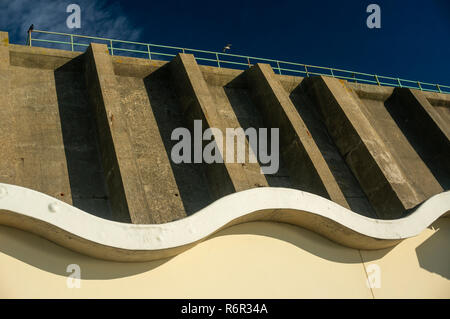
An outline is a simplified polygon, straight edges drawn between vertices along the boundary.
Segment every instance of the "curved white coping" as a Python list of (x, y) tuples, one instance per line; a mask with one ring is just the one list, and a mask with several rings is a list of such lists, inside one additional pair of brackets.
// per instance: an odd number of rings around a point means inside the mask
[[(163, 224), (138, 225), (111, 221), (97, 217), (47, 195), (22, 187), (0, 183), (0, 223), (31, 231), (72, 249), (102, 258), (127, 261), (148, 260), (174, 255), (185, 249), (175, 249), (173, 253), (161, 254), (162, 251), (183, 247), (187, 248), (226, 226), (252, 220), (266, 220), (279, 221), (304, 226), (342, 244), (355, 248), (376, 249), (395, 245), (402, 239), (417, 235), (439, 217), (450, 211), (450, 191), (435, 195), (423, 203), (409, 216), (394, 220), (381, 220), (369, 218), (353, 212), (323, 197), (306, 192), (292, 189), (267, 187), (250, 189), (223, 197), (189, 217)], [(29, 224), (46, 224), (45, 230), (22, 227), (22, 222), (13, 222), (5, 217), (17, 216), (19, 221), (27, 220)], [(90, 249), (85, 249), (68, 243), (79, 240), (89, 241)], [(118, 250), (111, 256), (95, 252), (106, 247)], [(66, 233), (65, 239), (57, 239), (49, 234), (56, 231)], [(147, 252), (139, 257), (129, 257), (135, 252)], [(256, 212), (261, 213), (254, 218), (246, 218)], [(147, 253), (157, 251), (161, 252), (154, 256)], [(372, 244), (379, 241), (386, 242), (381, 245)]]

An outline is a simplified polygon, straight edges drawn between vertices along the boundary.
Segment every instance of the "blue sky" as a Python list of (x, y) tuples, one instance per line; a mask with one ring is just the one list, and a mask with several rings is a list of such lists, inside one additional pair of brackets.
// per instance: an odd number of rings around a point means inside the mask
[[(348, 69), (357, 71), (450, 85), (450, 0), (410, 1), (364, 1), (358, 0), (336, 1), (286, 1), (282, 0), (274, 1), (140, 1), (78, 0), (62, 1), (40, 0), (0, 0), (0, 29), (10, 32), (11, 43), (24, 43), (25, 31), (32, 22), (37, 29), (92, 35), (216, 51), (220, 51), (227, 42), (232, 43), (231, 53), (270, 58), (316, 65)], [(65, 21), (68, 15), (65, 9), (69, 3), (80, 4), (82, 28), (75, 31), (67, 28)], [(369, 29), (366, 25), (366, 7), (373, 2), (381, 7), (381, 29)]]

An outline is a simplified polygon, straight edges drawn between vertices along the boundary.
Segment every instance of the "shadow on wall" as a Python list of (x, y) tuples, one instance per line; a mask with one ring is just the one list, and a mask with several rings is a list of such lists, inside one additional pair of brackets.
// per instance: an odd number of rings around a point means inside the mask
[(76, 264), (80, 266), (82, 279), (95, 280), (121, 278), (145, 272), (153, 269), (165, 263), (168, 259), (139, 263), (127, 263), (113, 262), (94, 258), (81, 254), (60, 246), (43, 238), (24, 231), (9, 227), (0, 225), (0, 252), (10, 256), (32, 266), (54, 274), (66, 277), (70, 274), (66, 272), (67, 265)]
[(416, 249), (417, 258), (421, 267), (433, 273), (438, 274), (446, 279), (450, 279), (450, 251), (448, 245), (449, 244), (448, 240), (450, 237), (450, 227), (440, 227), (447, 221), (442, 218), (434, 222), (433, 225), (436, 229), (435, 233), (420, 245)]
[(313, 102), (314, 98), (311, 94), (312, 78), (307, 78), (294, 88), (289, 96), (297, 111), (304, 122), (313, 139), (326, 162), (330, 170), (352, 211), (371, 218), (379, 218), (370, 203), (367, 197), (350, 168), (346, 163), (345, 159), (340, 152), (335, 142), (328, 131), (325, 121), (318, 106), (317, 101)]
[[(60, 246), (33, 234), (9, 227), (0, 225), (0, 252), (32, 266), (51, 273), (66, 277), (68, 276), (66, 269), (69, 264), (76, 264), (80, 266), (82, 279), (89, 280), (105, 280), (126, 277), (150, 271), (176, 258), (183, 258), (183, 254), (189, 254), (189, 250), (177, 256), (170, 258), (148, 262), (134, 263), (124, 263), (101, 260), (80, 254)], [(286, 242), (323, 259), (335, 262), (348, 264), (361, 263), (361, 257), (357, 250), (345, 247), (330, 241), (319, 235), (305, 229), (287, 224), (266, 222), (252, 222), (234, 226), (218, 232), (210, 240), (217, 237), (225, 236), (248, 235), (265, 236)], [(383, 255), (391, 250), (383, 249)], [(208, 261), (198, 260), (200, 264)], [(189, 256), (186, 260), (190, 261)]]
[[(235, 115), (240, 126), (244, 131), (250, 128), (254, 128), (258, 130), (260, 128), (267, 128), (267, 141), (271, 141), (271, 126), (264, 122), (263, 116), (261, 112), (250, 96), (246, 82), (245, 73), (242, 73), (226, 84), (223, 89), (229, 104)], [(264, 176), (269, 186), (274, 187), (280, 187), (295, 188), (295, 186), (290, 179), (288, 170), (281, 152), (279, 159), (279, 170), (274, 174), (265, 174)], [(257, 150), (253, 150), (261, 167), (265, 166), (268, 164), (263, 164)], [(271, 143), (267, 142), (267, 154), (272, 154)], [(248, 143), (249, 143), (247, 135), (246, 137)]]
[(83, 55), (80, 55), (62, 66), (56, 69), (54, 73), (56, 91), (60, 116), (62, 133), (72, 197), (73, 206), (102, 218), (113, 220), (105, 183), (103, 169), (100, 160), (100, 154), (95, 119), (91, 108), (89, 104), (82, 69)]
[[(361, 263), (362, 261), (357, 249), (349, 248), (334, 242), (314, 232), (298, 226), (275, 222), (249, 222), (251, 223), (240, 224), (218, 232), (214, 237), (230, 235), (247, 235), (249, 234), (269, 237), (287, 242), (301, 249), (326, 260), (341, 263)], [(364, 260), (371, 261), (380, 258), (389, 253), (396, 246), (378, 250), (379, 254), (376, 257)]]
[(395, 88), (392, 95), (386, 100), (384, 104), (391, 116), (414, 149), (426, 165), (441, 186), (445, 190), (450, 190), (450, 165), (448, 159), (450, 155), (450, 144), (444, 134), (439, 130), (423, 108), (416, 102), (412, 94), (408, 94), (411, 90), (403, 88)]
[(212, 203), (213, 201), (207, 186), (207, 182), (202, 164), (184, 163), (175, 164), (171, 158), (171, 153), (173, 146), (179, 141), (172, 141), (171, 138), (172, 131), (179, 127), (185, 127), (189, 128), (190, 123), (186, 123), (185, 119), (174, 92), (174, 89), (170, 83), (168, 65), (164, 65), (143, 79), (152, 111), (156, 121), (172, 170), (186, 214), (190, 215)]

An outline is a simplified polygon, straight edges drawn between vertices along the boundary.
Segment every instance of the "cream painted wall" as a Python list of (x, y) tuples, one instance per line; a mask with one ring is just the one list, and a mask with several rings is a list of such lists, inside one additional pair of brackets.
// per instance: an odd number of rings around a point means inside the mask
[[(404, 241), (394, 248), (375, 251), (360, 251), (341, 246), (305, 229), (284, 224), (260, 222), (238, 225), (220, 232), (216, 236), (173, 258), (160, 261), (141, 263), (115, 263), (87, 257), (63, 248), (37, 236), (5, 226), (0, 226), (0, 298), (78, 298), (89, 297), (108, 298), (112, 297), (127, 298), (370, 298), (450, 297), (450, 253), (448, 246), (450, 235), (450, 218), (441, 218), (419, 236)], [(366, 282), (367, 278), (366, 267), (375, 263), (381, 267), (381, 288), (368, 289)], [(78, 264), (81, 268), (81, 288), (68, 288), (66, 284), (67, 277), (66, 268), (68, 264)]]

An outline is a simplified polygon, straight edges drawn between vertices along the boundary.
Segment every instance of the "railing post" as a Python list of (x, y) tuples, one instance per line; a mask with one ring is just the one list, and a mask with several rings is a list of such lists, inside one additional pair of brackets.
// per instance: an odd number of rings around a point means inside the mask
[(250, 59), (251, 58), (247, 57), (247, 60), (249, 68), (251, 67)]
[(281, 70), (280, 66), (279, 61), (277, 61), (277, 65), (280, 76), (281, 74)]
[(31, 48), (32, 44), (32, 36), (31, 35), (32, 31), (30, 31), (29, 34), (29, 45)]
[(219, 57), (217, 52), (216, 54), (216, 58), (219, 69), (221, 67), (220, 64), (220, 62)]
[(185, 53), (185, 49), (183, 47), (182, 49), (182, 53), (184, 54)]
[(356, 75), (357, 74), (353, 73), (353, 77), (356, 84), (357, 82)]
[(436, 84), (436, 86), (438, 89), (439, 93), (442, 93), (441, 89), (439, 85), (440, 84)]
[(70, 37), (71, 47), (71, 51), (74, 51), (73, 36), (71, 33)]
[(307, 78), (308, 76), (309, 78), (309, 75), (308, 70), (306, 65), (304, 65), (305, 70)]
[(376, 81), (379, 87), (380, 86), (381, 86), (380, 82), (377, 75), (374, 75)]
[(151, 45), (147, 44), (148, 54), (150, 61), (151, 59), (151, 55), (150, 46)]
[(423, 91), (420, 81), (417, 81), (418, 86), (422, 92), (422, 89)]
[(397, 78), (398, 83), (400, 88), (402, 88), (402, 86), (400, 78)]
[(111, 39), (110, 41), (111, 55), (113, 56), (114, 55), (113, 46), (113, 42)]
[(334, 69), (330, 68), (331, 74), (333, 78), (335, 77), (334, 74), (333, 70)]

